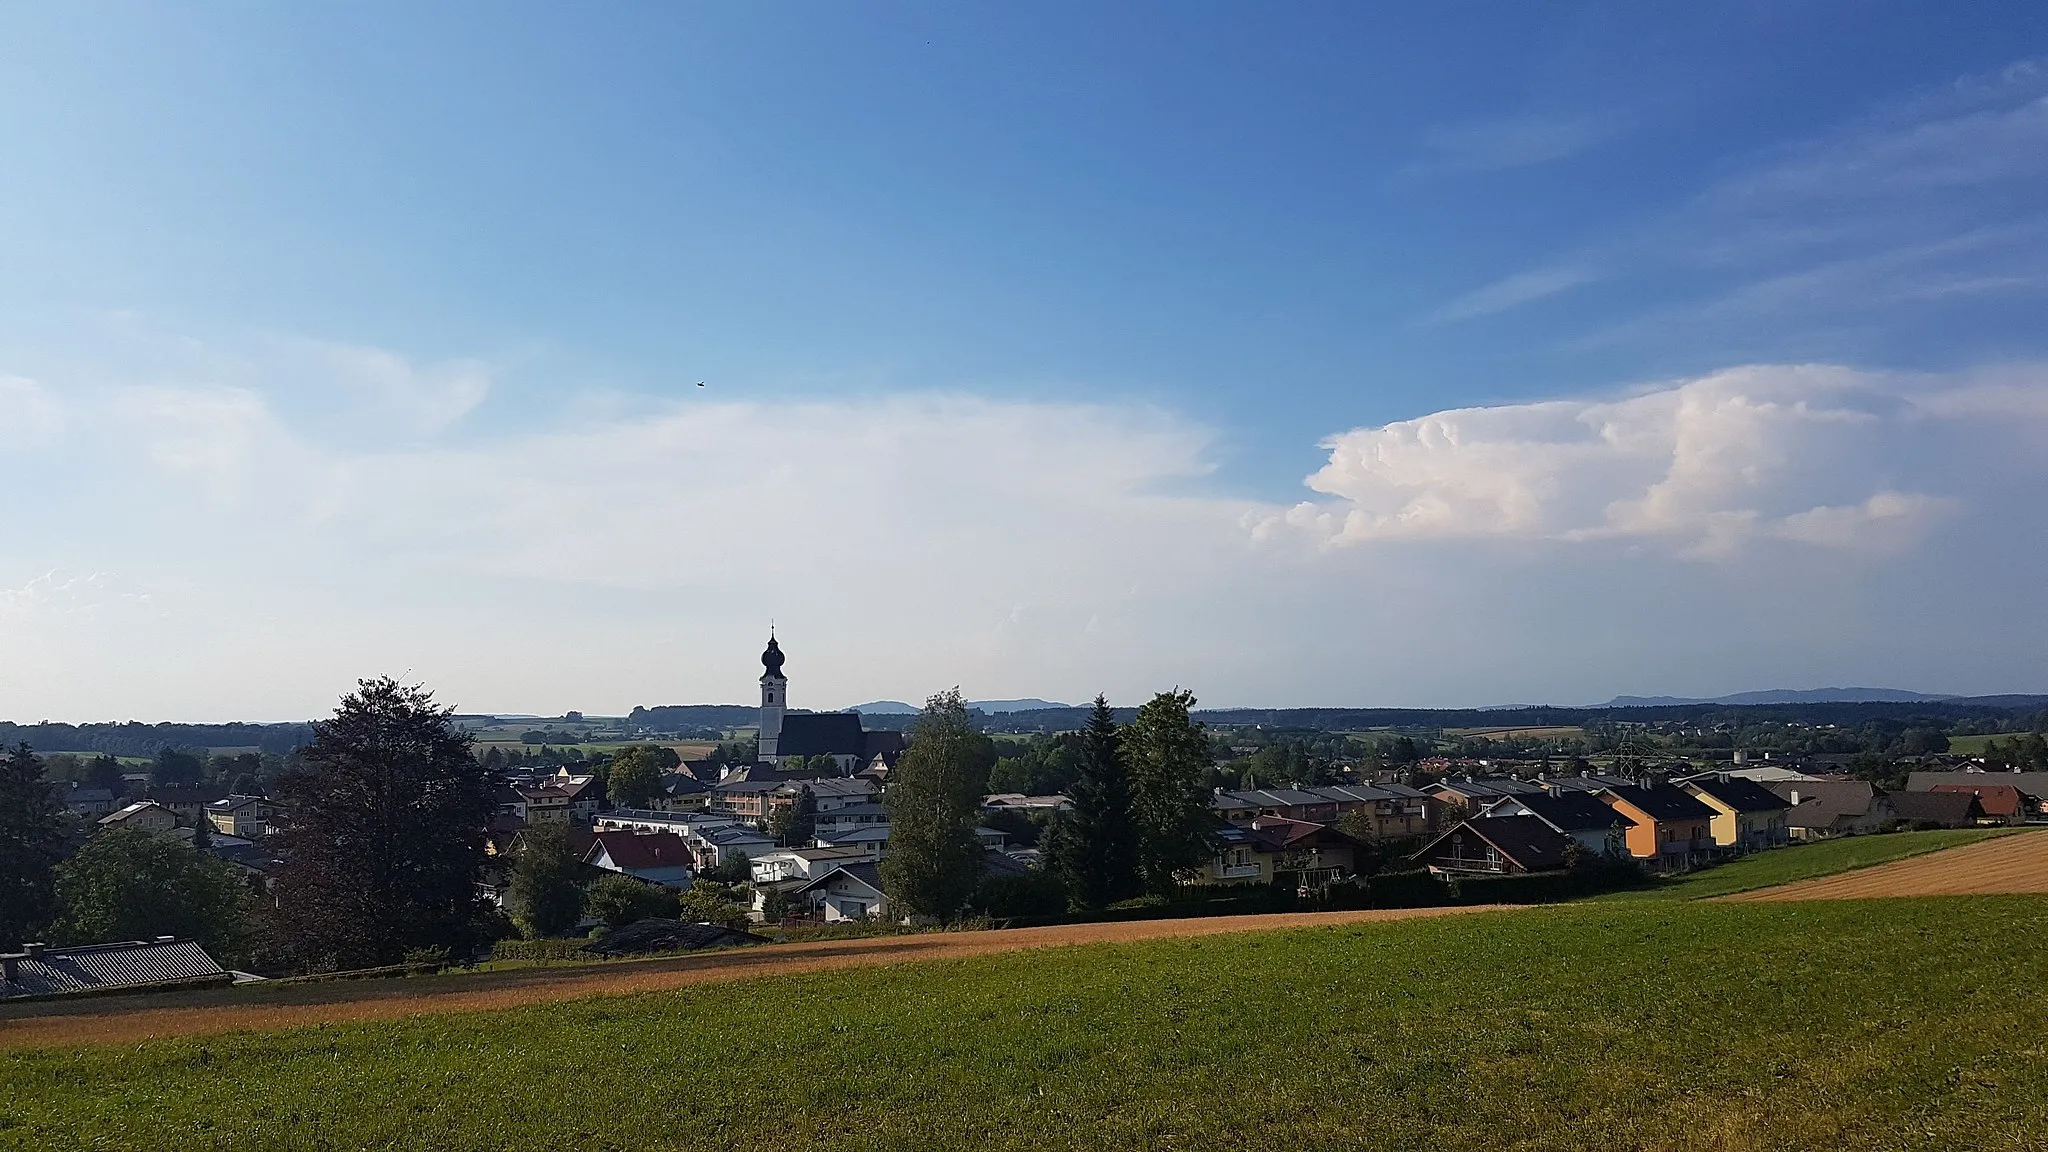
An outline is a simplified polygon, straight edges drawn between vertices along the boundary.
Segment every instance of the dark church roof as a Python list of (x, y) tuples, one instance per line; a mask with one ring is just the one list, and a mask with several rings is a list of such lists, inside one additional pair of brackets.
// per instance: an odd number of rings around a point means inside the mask
[(775, 748), (776, 756), (848, 755), (866, 758), (866, 740), (858, 713), (799, 713), (785, 715)]
[(764, 678), (786, 679), (782, 671), (785, 658), (775, 638), (772, 634), (768, 644), (762, 655), (761, 660), (765, 669)]

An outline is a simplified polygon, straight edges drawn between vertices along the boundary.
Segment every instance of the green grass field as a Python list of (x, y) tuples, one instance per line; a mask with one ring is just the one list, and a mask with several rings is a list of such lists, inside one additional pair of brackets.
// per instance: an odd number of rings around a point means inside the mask
[(1698, 899), (1736, 893), (1853, 870), (2009, 833), (2011, 829), (1949, 829), (1850, 837), (1771, 850), (1681, 876), (1650, 889), (1612, 893), (1596, 899), (1612, 901)]
[(1585, 904), (1392, 923), (1054, 950), (708, 986), (674, 993), (570, 1002), (489, 1014), (0, 1056), (0, 1149), (775, 1149), (1358, 1148), (1432, 1150), (1722, 1149), (2037, 1149), (2048, 1146), (2048, 1057), (2038, 990), (2048, 978), (2048, 898), (2002, 897), (1771, 905)]

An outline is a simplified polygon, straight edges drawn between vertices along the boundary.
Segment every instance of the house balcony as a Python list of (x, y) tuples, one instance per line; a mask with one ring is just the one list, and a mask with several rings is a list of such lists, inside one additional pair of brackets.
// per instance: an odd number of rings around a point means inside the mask
[(1233, 864), (1222, 866), (1219, 871), (1220, 878), (1225, 880), (1248, 879), (1254, 879), (1258, 877), (1261, 871), (1258, 864)]

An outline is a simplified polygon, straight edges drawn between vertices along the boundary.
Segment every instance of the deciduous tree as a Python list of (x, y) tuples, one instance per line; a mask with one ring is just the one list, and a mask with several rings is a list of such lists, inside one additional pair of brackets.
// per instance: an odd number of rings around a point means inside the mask
[(154, 938), (163, 935), (194, 939), (219, 958), (232, 961), (242, 956), (247, 940), (251, 892), (235, 868), (203, 850), (195, 850), (171, 838), (133, 829), (113, 829), (97, 833), (56, 870), (56, 888), (62, 912), (52, 934), (66, 944)]
[(815, 795), (810, 787), (802, 786), (789, 804), (776, 810), (770, 820), (770, 832), (783, 847), (798, 847), (806, 845), (815, 837), (817, 808)]
[(606, 790), (611, 802), (620, 807), (645, 808), (656, 798), (663, 795), (663, 773), (680, 767), (680, 759), (673, 749), (661, 745), (645, 744), (621, 748), (613, 754), (606, 779)]
[(909, 746), (892, 773), (884, 801), (890, 819), (890, 847), (879, 868), (891, 911), (895, 916), (942, 921), (958, 912), (979, 884), (984, 858), (975, 831), (989, 761), (986, 756), (987, 738), (975, 730), (958, 688), (931, 697), (916, 723)]
[(487, 772), (470, 754), (470, 736), (453, 724), (452, 709), (437, 707), (426, 690), (387, 678), (361, 681), (358, 691), (343, 699), (333, 718), (314, 725), (315, 737), (277, 789), (292, 811), (281, 841), (283, 863), (277, 882), (276, 941), (287, 959), (307, 969), (326, 970), (396, 963), (410, 950), (439, 947), (458, 957), (471, 954), (485, 935), (485, 912), (477, 888), (489, 820), (495, 809)]
[(1123, 748), (1130, 770), (1139, 837), (1139, 872), (1146, 891), (1167, 895), (1177, 886), (1179, 874), (1201, 865), (1211, 855), (1214, 821), (1202, 783), (1210, 758), (1210, 745), (1201, 725), (1189, 715), (1196, 698), (1190, 691), (1178, 690), (1159, 694), (1140, 708), (1132, 724), (1125, 730)]
[(584, 907), (588, 914), (602, 920), (609, 926), (615, 928), (644, 919), (658, 917), (675, 918), (678, 913), (678, 901), (675, 893), (622, 874), (612, 874), (600, 878), (592, 884), (585, 899)]
[(567, 824), (533, 824), (519, 836), (520, 849), (512, 867), (508, 897), (509, 912), (516, 926), (529, 938), (558, 936), (569, 932), (583, 916), (584, 892), (578, 881), (576, 856)]

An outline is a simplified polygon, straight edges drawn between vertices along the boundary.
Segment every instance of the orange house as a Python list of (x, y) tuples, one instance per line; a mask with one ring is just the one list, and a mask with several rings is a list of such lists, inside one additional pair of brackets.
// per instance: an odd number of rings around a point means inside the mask
[(1682, 869), (1711, 860), (1716, 847), (1712, 832), (1713, 810), (1681, 789), (1670, 785), (1624, 786), (1605, 789), (1596, 796), (1620, 813), (1629, 823), (1624, 839), (1631, 856), (1658, 871)]

